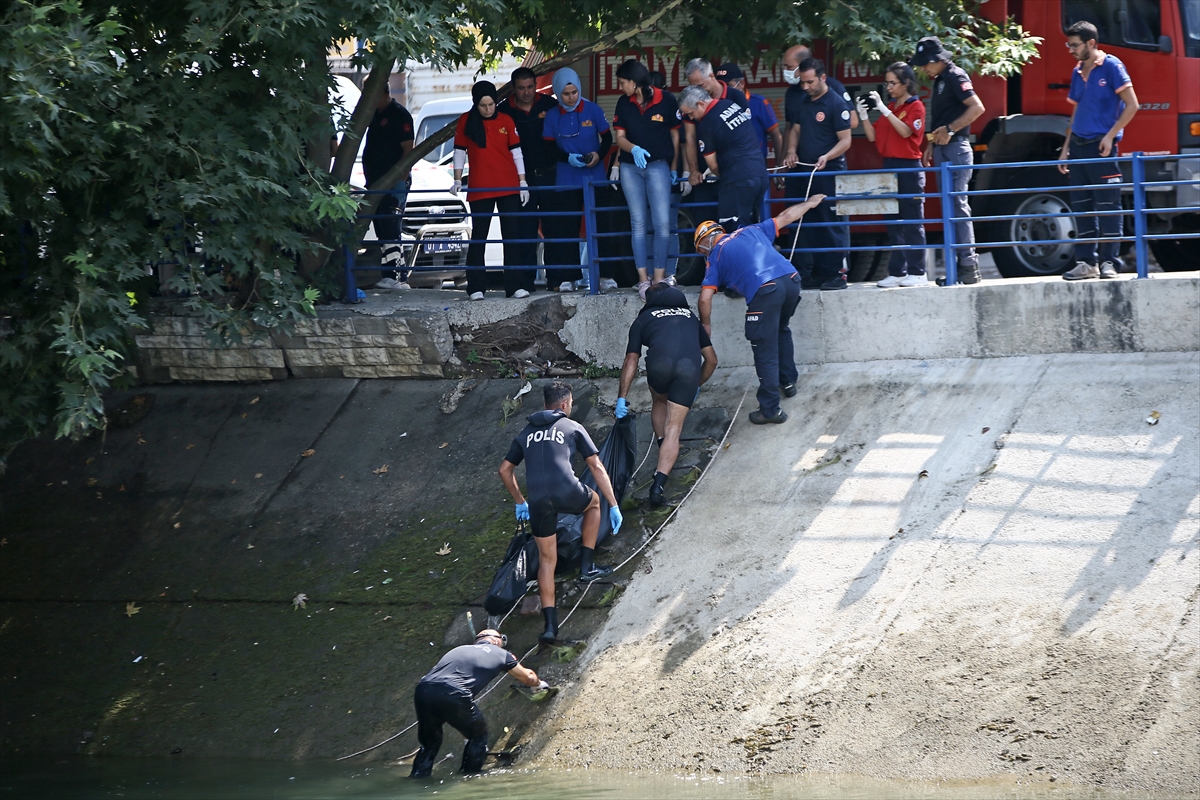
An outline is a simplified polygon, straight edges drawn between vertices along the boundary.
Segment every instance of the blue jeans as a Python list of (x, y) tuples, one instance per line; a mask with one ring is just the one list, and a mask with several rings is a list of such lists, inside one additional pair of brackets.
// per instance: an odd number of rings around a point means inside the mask
[(631, 220), (632, 246), (636, 269), (647, 270), (646, 213), (648, 203), (654, 231), (653, 252), (654, 270), (666, 270), (668, 266), (668, 256), (672, 225), (670, 221), (671, 203), (671, 185), (669, 165), (666, 161), (650, 161), (645, 168), (638, 168), (634, 163), (622, 163), (620, 171), (621, 185), (627, 200)]

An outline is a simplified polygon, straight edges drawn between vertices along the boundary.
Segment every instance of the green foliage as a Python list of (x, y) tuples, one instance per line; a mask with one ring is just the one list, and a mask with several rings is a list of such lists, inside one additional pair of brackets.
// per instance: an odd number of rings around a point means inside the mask
[[(146, 297), (159, 288), (156, 272), (170, 266), (166, 288), (187, 311), (204, 319), (216, 347), (312, 316), (319, 295), (339, 291), (329, 276), (342, 239), (353, 235), (356, 204), (345, 182), (377, 96), (395, 60), (409, 58), (445, 67), (535, 45), (565, 63), (582, 54), (679, 29), (681, 53), (733, 57), (827, 35), (841, 56), (871, 63), (909, 54), (920, 35), (939, 33), (968, 69), (1008, 76), (1034, 55), (1034, 42), (1017, 25), (984, 23), (960, 0), (874, 0), (870, 3), (746, 0), (732, 16), (726, 6), (694, 0), (660, 0), (649, 7), (633, 0), (578, 0), (568, 8), (542, 0), (267, 0), (252, 5), (235, 0), (125, 1), (114, 5), (97, 0), (12, 0), (0, 7), (0, 327), (0, 446), (47, 432), (78, 437), (105, 426), (102, 393), (129, 375), (132, 335), (145, 328)], [(355, 58), (371, 74), (355, 114), (331, 116), (327, 54), (335, 43), (356, 38), (370, 42)], [(331, 172), (328, 146), (336, 127), (348, 133)], [(392, 170), (398, 175), (425, 151), (419, 147)]]
[(612, 378), (619, 377), (621, 372), (620, 368), (611, 368), (600, 365), (593, 362), (588, 362), (582, 366), (581, 371), (582, 376), (589, 379), (608, 378)]

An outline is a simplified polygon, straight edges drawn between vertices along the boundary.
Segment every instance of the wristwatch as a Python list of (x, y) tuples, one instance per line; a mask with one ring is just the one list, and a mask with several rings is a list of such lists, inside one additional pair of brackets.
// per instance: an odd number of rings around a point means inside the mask
[(948, 125), (946, 127), (948, 138), (953, 139), (956, 133), (956, 131)]

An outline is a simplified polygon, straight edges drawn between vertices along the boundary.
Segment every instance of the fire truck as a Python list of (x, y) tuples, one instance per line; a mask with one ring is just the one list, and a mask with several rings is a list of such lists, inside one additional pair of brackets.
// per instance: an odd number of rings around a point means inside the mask
[[(1038, 57), (1013, 78), (977, 77), (972, 81), (987, 111), (971, 127), (977, 163), (1045, 162), (1043, 167), (975, 170), (973, 190), (1031, 188), (1028, 193), (976, 196), (971, 200), (975, 216), (1044, 214), (1038, 219), (977, 223), (976, 236), (982, 248), (989, 242), (1020, 242), (1021, 246), (992, 248), (998, 270), (1006, 277), (1058, 274), (1074, 265), (1072, 245), (1041, 243), (1073, 238), (1077, 229), (1071, 217), (1066, 178), (1055, 168), (1073, 107), (1066, 101), (1075, 61), (1065, 46), (1065, 29), (1081, 19), (1094, 23), (1099, 31), (1099, 48), (1120, 58), (1129, 71), (1141, 106), (1121, 141), (1121, 153), (1172, 154), (1181, 158), (1147, 163), (1147, 203), (1154, 209), (1184, 209), (1149, 216), (1149, 233), (1200, 232), (1200, 186), (1153, 186), (1155, 182), (1200, 179), (1200, 0), (990, 0), (981, 5), (982, 16), (998, 23), (1011, 16), (1029, 32), (1044, 39)], [(608, 51), (594, 56), (581, 73), (593, 96), (610, 115), (619, 94), (614, 71), (625, 58), (638, 58), (666, 76), (668, 88), (678, 92), (686, 85), (685, 58), (668, 45)], [(777, 54), (764, 51), (750, 63), (740, 62), (750, 91), (771, 101), (782, 121), (786, 88)], [(885, 97), (881, 65), (866, 67), (837, 58), (820, 39), (811, 47), (853, 96), (875, 90)], [(1151, 241), (1152, 252), (1164, 270), (1200, 269), (1200, 239)], [(878, 169), (883, 162), (858, 128), (848, 159), (850, 169)], [(881, 244), (885, 238), (878, 228), (855, 227), (852, 245)], [(936, 198), (929, 198), (925, 216), (935, 219), (939, 214)], [(931, 242), (940, 237), (940, 224), (929, 224)], [(926, 189), (935, 191), (936, 178)], [(1127, 220), (1126, 235), (1134, 229)]]

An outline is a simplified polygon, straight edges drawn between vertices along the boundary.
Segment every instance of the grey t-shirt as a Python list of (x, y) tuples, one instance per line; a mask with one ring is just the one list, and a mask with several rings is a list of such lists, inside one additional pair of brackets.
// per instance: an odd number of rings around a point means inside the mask
[(512, 670), (519, 662), (515, 655), (504, 649), (488, 643), (478, 643), (457, 647), (447, 653), (421, 680), (422, 684), (434, 683), (443, 684), (474, 697), (499, 673)]

